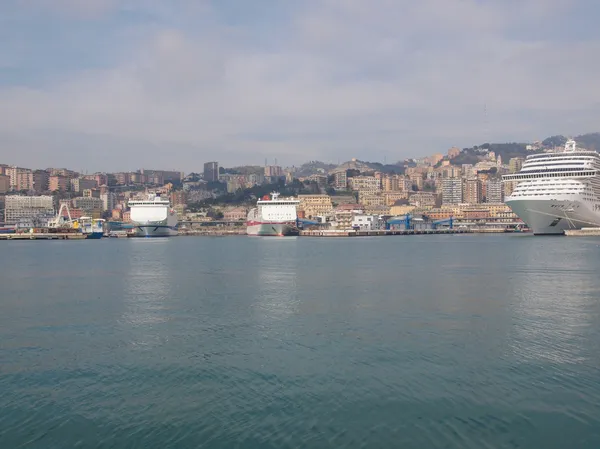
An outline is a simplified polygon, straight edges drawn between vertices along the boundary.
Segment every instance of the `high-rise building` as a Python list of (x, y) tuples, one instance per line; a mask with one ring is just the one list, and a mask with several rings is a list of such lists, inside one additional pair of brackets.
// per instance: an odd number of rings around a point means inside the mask
[(219, 180), (219, 166), (218, 162), (208, 162), (204, 164), (204, 180), (208, 182), (215, 182)]
[(478, 204), (482, 202), (482, 195), (481, 180), (476, 178), (472, 179), (468, 179), (464, 181), (463, 202), (471, 204)]
[(105, 192), (100, 195), (100, 199), (102, 200), (103, 207), (103, 211), (111, 211), (115, 208), (116, 200), (116, 194), (112, 192)]
[(34, 182), (33, 171), (28, 169), (17, 169), (17, 184), (15, 190), (20, 191), (29, 191), (34, 189)]
[(282, 177), (285, 175), (281, 166), (277, 166), (271, 165), (273, 166), (265, 166), (264, 169), (264, 176), (267, 177), (273, 178), (278, 177)]
[(348, 181), (347, 172), (346, 170), (342, 170), (334, 173), (334, 186), (333, 184), (334, 189), (339, 191), (343, 191), (347, 190), (348, 186)]
[(462, 178), (447, 178), (442, 180), (442, 204), (459, 204), (463, 202), (462, 194), (463, 196), (462, 182)]
[(49, 175), (47, 171), (43, 170), (35, 170), (33, 173), (33, 189), (38, 193), (44, 192), (48, 191), (49, 185)]
[(486, 182), (487, 186), (486, 193), (486, 203), (500, 203), (504, 202), (504, 185), (501, 180), (491, 179)]
[(10, 177), (6, 175), (0, 175), (0, 194), (4, 194), (8, 192), (10, 189)]
[(48, 191), (59, 191), (63, 192), (67, 191), (70, 186), (70, 181), (67, 177), (59, 175), (53, 175), (49, 177), (49, 186)]

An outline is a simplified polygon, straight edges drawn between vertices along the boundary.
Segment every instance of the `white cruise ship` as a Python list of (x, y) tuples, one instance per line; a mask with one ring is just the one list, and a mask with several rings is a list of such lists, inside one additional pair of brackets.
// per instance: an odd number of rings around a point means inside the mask
[(279, 199), (279, 193), (273, 192), (270, 199), (268, 195), (257, 201), (257, 207), (250, 210), (247, 219), (247, 235), (252, 236), (289, 236), (298, 235), (299, 231), (297, 225), (297, 208), (299, 204), (299, 200), (293, 198), (283, 199)]
[(504, 181), (517, 184), (512, 193), (505, 200), (506, 204), (529, 226), (535, 235), (552, 234), (556, 235), (563, 234), (565, 230), (600, 226), (600, 155), (595, 151), (576, 149), (576, 141), (568, 140), (562, 151), (527, 156), (520, 173), (503, 176)]
[(145, 237), (164, 237), (177, 235), (177, 227), (178, 221), (176, 211), (170, 207), (170, 201), (154, 194), (150, 194), (146, 200), (130, 200), (128, 204), (131, 210), (131, 220), (138, 236)]

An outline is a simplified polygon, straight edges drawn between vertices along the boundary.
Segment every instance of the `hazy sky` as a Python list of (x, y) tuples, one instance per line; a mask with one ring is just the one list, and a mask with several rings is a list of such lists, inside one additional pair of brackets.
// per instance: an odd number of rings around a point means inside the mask
[(0, 0), (0, 162), (30, 167), (64, 166), (91, 171), (148, 168), (198, 170), (204, 161), (217, 160), (224, 165), (264, 163), (265, 158), (286, 165), (316, 159), (335, 162), (355, 157), (366, 160), (392, 161), (490, 141), (530, 141), (557, 133), (576, 134), (600, 130), (600, 3), (596, 0), (61, 0)]

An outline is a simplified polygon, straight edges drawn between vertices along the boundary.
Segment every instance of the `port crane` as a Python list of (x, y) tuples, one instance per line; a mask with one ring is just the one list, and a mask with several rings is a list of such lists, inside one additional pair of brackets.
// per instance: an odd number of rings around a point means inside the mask
[(411, 229), (412, 216), (410, 214), (406, 214), (406, 215), (391, 218), (391, 219), (387, 220), (386, 225), (386, 230), (390, 230), (392, 226), (404, 225), (404, 229), (409, 230), (407, 229)]
[[(68, 204), (66, 203), (62, 203), (59, 209), (58, 213), (53, 219), (48, 221), (48, 227), (53, 228), (74, 228), (74, 222), (71, 216)], [(66, 210), (67, 218), (63, 217), (63, 211)]]
[(432, 229), (438, 229), (438, 227), (448, 225), (449, 229), (453, 229), (454, 220), (453, 217), (448, 217), (450, 218), (434, 221), (432, 223)]

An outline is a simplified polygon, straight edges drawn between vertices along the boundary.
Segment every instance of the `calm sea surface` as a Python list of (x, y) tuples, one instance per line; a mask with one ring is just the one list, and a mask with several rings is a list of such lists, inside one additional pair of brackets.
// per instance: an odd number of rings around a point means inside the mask
[(526, 235), (463, 235), (341, 239), (180, 237), (169, 239), (115, 239), (95, 241), (0, 242), (0, 448), (7, 448), (363, 448), (600, 448), (600, 238), (538, 238)]

